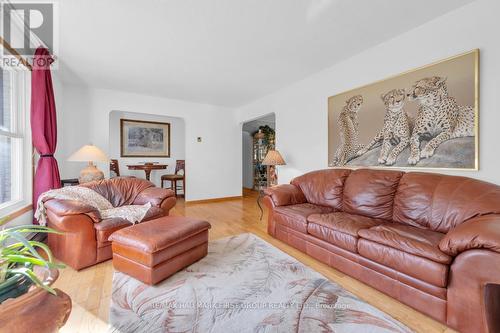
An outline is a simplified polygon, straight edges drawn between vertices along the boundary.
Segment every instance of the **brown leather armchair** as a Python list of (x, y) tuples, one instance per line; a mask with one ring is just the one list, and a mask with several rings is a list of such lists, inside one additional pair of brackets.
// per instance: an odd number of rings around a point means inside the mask
[[(62, 234), (48, 234), (48, 244), (57, 259), (78, 270), (112, 258), (111, 243), (107, 238), (115, 231), (131, 225), (127, 220), (118, 218), (106, 219), (101, 219), (99, 212), (93, 207), (81, 202), (76, 201), (51, 199), (44, 202), (47, 212), (48, 226), (62, 232)], [(134, 178), (114, 178), (112, 179), (88, 183), (78, 186), (83, 186), (93, 189), (111, 202), (114, 207), (126, 205), (142, 205), (149, 202), (152, 206), (146, 215), (144, 221), (155, 219), (169, 214), (169, 210), (175, 206), (176, 200), (173, 191), (155, 187), (153, 183), (145, 180)]]
[(500, 284), (500, 186), (470, 178), (426, 173), (360, 169), (356, 170), (340, 169), (330, 169), (311, 172), (294, 179), (291, 183), (266, 189), (264, 201), (269, 208), (268, 233), (319, 260), (462, 332), (493, 332), (488, 322), (500, 322), (498, 302), (490, 302), (490, 308), (486, 306), (485, 293), (487, 284)]

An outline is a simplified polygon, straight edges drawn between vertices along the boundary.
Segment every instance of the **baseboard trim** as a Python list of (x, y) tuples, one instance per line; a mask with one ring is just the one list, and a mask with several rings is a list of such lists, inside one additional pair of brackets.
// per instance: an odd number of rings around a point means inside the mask
[(192, 204), (209, 203), (221, 202), (226, 201), (230, 201), (242, 199), (243, 196), (241, 194), (240, 196), (236, 196), (226, 197), (217, 198), (198, 200), (191, 200), (184, 202), (188, 205)]

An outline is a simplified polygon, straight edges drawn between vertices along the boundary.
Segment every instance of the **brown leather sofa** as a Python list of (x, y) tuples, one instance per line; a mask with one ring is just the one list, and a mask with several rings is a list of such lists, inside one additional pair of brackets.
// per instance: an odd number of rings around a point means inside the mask
[[(428, 173), (372, 170), (329, 169), (308, 173), (294, 179), (290, 183), (266, 189), (264, 201), (269, 208), (268, 233), (319, 260), (462, 332), (488, 332), (484, 293), (485, 285), (491, 283), (500, 284), (500, 186), (469, 178)], [(498, 315), (498, 309), (490, 310), (489, 315)]]
[[(108, 238), (112, 233), (120, 229), (132, 225), (127, 220), (119, 218), (101, 219), (99, 212), (93, 207), (77, 201), (51, 199), (44, 202), (47, 212), (48, 226), (62, 232), (62, 234), (49, 234), (48, 243), (55, 257), (72, 267), (78, 270), (112, 258), (111, 243)], [(78, 186), (84, 186), (94, 190), (109, 200), (114, 207), (126, 205), (142, 205), (150, 202), (152, 206), (146, 215), (144, 221), (155, 219), (169, 214), (169, 210), (175, 206), (176, 199), (172, 190), (155, 187), (153, 183), (145, 180), (134, 178), (117, 178), (88, 183)]]

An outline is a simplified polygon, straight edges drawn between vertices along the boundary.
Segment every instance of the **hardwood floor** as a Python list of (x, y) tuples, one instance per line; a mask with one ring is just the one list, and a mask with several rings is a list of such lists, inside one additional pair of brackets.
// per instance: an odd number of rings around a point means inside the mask
[[(260, 212), (256, 203), (256, 194), (251, 191), (245, 191), (245, 197), (228, 201), (208, 203), (185, 203), (181, 198), (173, 210), (171, 215), (183, 215), (205, 219), (213, 225), (210, 234), (210, 240), (247, 232), (255, 234), (340, 285), (368, 303), (385, 312), (417, 332), (443, 332), (450, 333), (454, 331), (426, 316), (358, 281), (336, 270), (329, 267), (291, 247), (267, 235), (266, 228), (266, 215), (259, 222)], [(70, 268), (63, 269), (55, 286), (68, 294), (72, 298), (73, 306), (71, 315), (61, 332), (106, 332), (109, 306), (112, 289), (112, 280), (113, 270), (111, 260), (78, 272)]]

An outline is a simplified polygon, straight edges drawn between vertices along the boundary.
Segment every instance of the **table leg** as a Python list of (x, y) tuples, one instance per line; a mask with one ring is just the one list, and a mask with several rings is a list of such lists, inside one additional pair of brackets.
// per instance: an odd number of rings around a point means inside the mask
[(146, 175), (146, 180), (148, 180), (149, 182), (150, 178), (151, 170), (146, 170), (148, 169), (144, 170)]
[(260, 221), (262, 221), (263, 214), (264, 212), (262, 207), (260, 201), (263, 196), (263, 192), (261, 188), (259, 186), (259, 193), (257, 199), (257, 203), (261, 213), (260, 217)]

